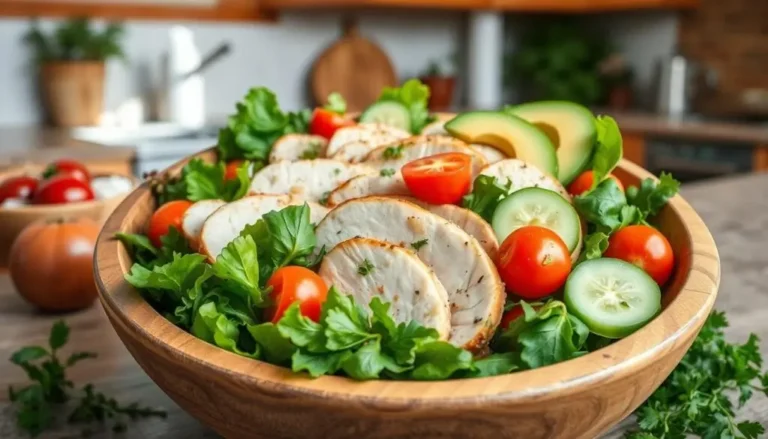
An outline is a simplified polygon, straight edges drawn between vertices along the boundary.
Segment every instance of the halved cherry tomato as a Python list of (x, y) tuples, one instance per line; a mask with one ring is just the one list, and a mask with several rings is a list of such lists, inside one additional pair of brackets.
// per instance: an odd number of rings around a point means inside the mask
[(313, 113), (310, 123), (310, 134), (313, 134), (321, 136), (329, 140), (338, 129), (345, 126), (351, 126), (356, 123), (352, 120), (348, 119), (337, 113), (321, 108), (316, 108)]
[(59, 204), (92, 200), (94, 199), (94, 194), (88, 182), (77, 179), (67, 174), (61, 174), (42, 181), (35, 191), (32, 202), (35, 204)]
[(44, 171), (42, 175), (44, 179), (47, 179), (57, 175), (68, 175), (83, 182), (88, 183), (90, 182), (91, 178), (90, 174), (86, 167), (81, 163), (73, 160), (61, 159), (62, 160), (57, 160), (49, 164)]
[(224, 179), (227, 180), (232, 180), (237, 179), (237, 171), (240, 166), (244, 163), (244, 160), (232, 160), (226, 164)]
[(620, 259), (638, 266), (645, 271), (660, 285), (664, 285), (672, 274), (674, 263), (674, 255), (670, 244), (666, 237), (655, 228), (644, 225), (634, 225), (621, 228), (610, 237), (608, 247), (603, 256)]
[(13, 198), (24, 199), (28, 199), (32, 197), (38, 185), (38, 179), (30, 176), (23, 175), (5, 179), (0, 186), (0, 203), (4, 202), (7, 199)]
[[(594, 178), (594, 171), (588, 170), (579, 175), (567, 188), (568, 192), (573, 196), (581, 195), (583, 193), (591, 189)], [(614, 180), (622, 192), (624, 191), (624, 186), (618, 178), (612, 174), (610, 174), (606, 177)]]
[(276, 323), (280, 320), (290, 305), (295, 302), (299, 302), (300, 313), (316, 322), (320, 320), (321, 307), (326, 299), (328, 288), (322, 278), (314, 272), (304, 267), (296, 266), (288, 266), (279, 269), (268, 279), (267, 286), (272, 288), (270, 296), (274, 305), (266, 309), (264, 316), (266, 320)]
[(553, 231), (547, 228), (536, 226), (525, 226), (514, 231), (503, 242), (499, 250), (498, 267), (501, 278), (505, 282), (507, 290), (518, 296), (528, 299), (538, 299), (552, 294), (562, 287), (566, 280), (571, 269), (570, 252), (561, 238)]
[(471, 170), (471, 156), (461, 153), (443, 153), (415, 160), (404, 165), (401, 170), (406, 185), (413, 195), (423, 201), (433, 204), (451, 204), (458, 203), (465, 194), (469, 193), (472, 175)]
[(162, 205), (152, 216), (149, 223), (148, 232), (148, 236), (153, 245), (158, 248), (162, 246), (161, 237), (167, 234), (171, 226), (175, 227), (178, 231), (181, 231), (183, 216), (186, 211), (192, 204), (189, 200), (175, 200)]

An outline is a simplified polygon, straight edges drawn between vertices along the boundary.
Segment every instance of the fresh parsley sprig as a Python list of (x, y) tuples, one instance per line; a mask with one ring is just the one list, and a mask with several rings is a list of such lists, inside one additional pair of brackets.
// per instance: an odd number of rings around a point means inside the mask
[(462, 198), (462, 207), (466, 208), (473, 211), (490, 223), (494, 213), (498, 205), (502, 199), (511, 193), (511, 180), (503, 183), (498, 179), (492, 176), (482, 175), (478, 175), (473, 184), (472, 192)]
[[(10, 361), (23, 369), (32, 383), (19, 389), (8, 387), (9, 400), (16, 406), (17, 427), (35, 437), (52, 426), (62, 405), (72, 399), (73, 382), (66, 377), (66, 370), (83, 360), (96, 357), (96, 353), (86, 352), (74, 352), (64, 360), (59, 357), (60, 349), (68, 342), (70, 329), (62, 320), (53, 325), (49, 337), (48, 348), (40, 346), (26, 346), (12, 354)], [(126, 427), (125, 418), (132, 420), (150, 417), (166, 417), (165, 411), (142, 407), (135, 403), (123, 406), (93, 389), (92, 385), (88, 384), (83, 388), (81, 397), (75, 409), (68, 417), (69, 422), (75, 424), (98, 422), (103, 423), (108, 420), (114, 421), (113, 430), (122, 432)]]

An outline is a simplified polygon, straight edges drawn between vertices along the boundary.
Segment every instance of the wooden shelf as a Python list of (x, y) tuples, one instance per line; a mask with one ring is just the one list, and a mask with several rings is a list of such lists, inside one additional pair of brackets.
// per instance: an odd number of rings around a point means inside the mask
[(219, 0), (214, 6), (201, 6), (177, 4), (173, 5), (159, 5), (146, 2), (139, 2), (132, 4), (128, 1), (117, 3), (112, 3), (108, 0), (101, 2), (89, 0), (0, 0), (0, 17), (60, 17), (83, 16), (121, 20), (128, 19), (169, 20), (222, 21), (273, 21), (276, 16), (273, 12), (264, 11), (255, 0)]
[(673, 9), (692, 8), (698, 6), (700, 0), (261, 0), (261, 4), (265, 10), (279, 10), (304, 8), (309, 9), (349, 7), (368, 8), (405, 8), (438, 9), (488, 10), (531, 12), (572, 13), (581, 13), (641, 9)]

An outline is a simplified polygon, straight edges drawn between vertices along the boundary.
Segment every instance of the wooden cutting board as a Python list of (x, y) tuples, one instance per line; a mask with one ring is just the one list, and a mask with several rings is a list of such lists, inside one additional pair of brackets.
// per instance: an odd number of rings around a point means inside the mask
[(348, 106), (348, 112), (361, 111), (376, 100), (384, 87), (394, 87), (397, 83), (397, 78), (392, 65), (386, 53), (374, 43), (360, 35), (356, 20), (346, 19), (342, 26), (342, 37), (325, 50), (318, 58), (313, 67), (310, 80), (312, 95), (317, 104), (323, 104), (330, 93), (338, 92), (346, 99)]

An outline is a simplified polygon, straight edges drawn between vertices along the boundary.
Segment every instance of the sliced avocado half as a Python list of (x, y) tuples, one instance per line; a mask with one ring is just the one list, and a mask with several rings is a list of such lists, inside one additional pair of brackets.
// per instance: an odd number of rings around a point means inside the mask
[(559, 168), (558, 178), (565, 186), (573, 181), (588, 165), (595, 147), (596, 135), (594, 116), (590, 110), (580, 105), (571, 102), (561, 101), (539, 101), (505, 108), (505, 112), (519, 117), (531, 123), (545, 133), (555, 146)]
[(468, 143), (475, 143), (484, 144), (497, 148), (511, 157), (517, 158), (533, 165), (553, 176), (558, 176), (558, 164), (554, 146), (547, 136), (533, 125), (518, 117), (504, 112), (492, 111), (473, 111), (459, 114), (445, 124), (445, 129), (454, 136)]

